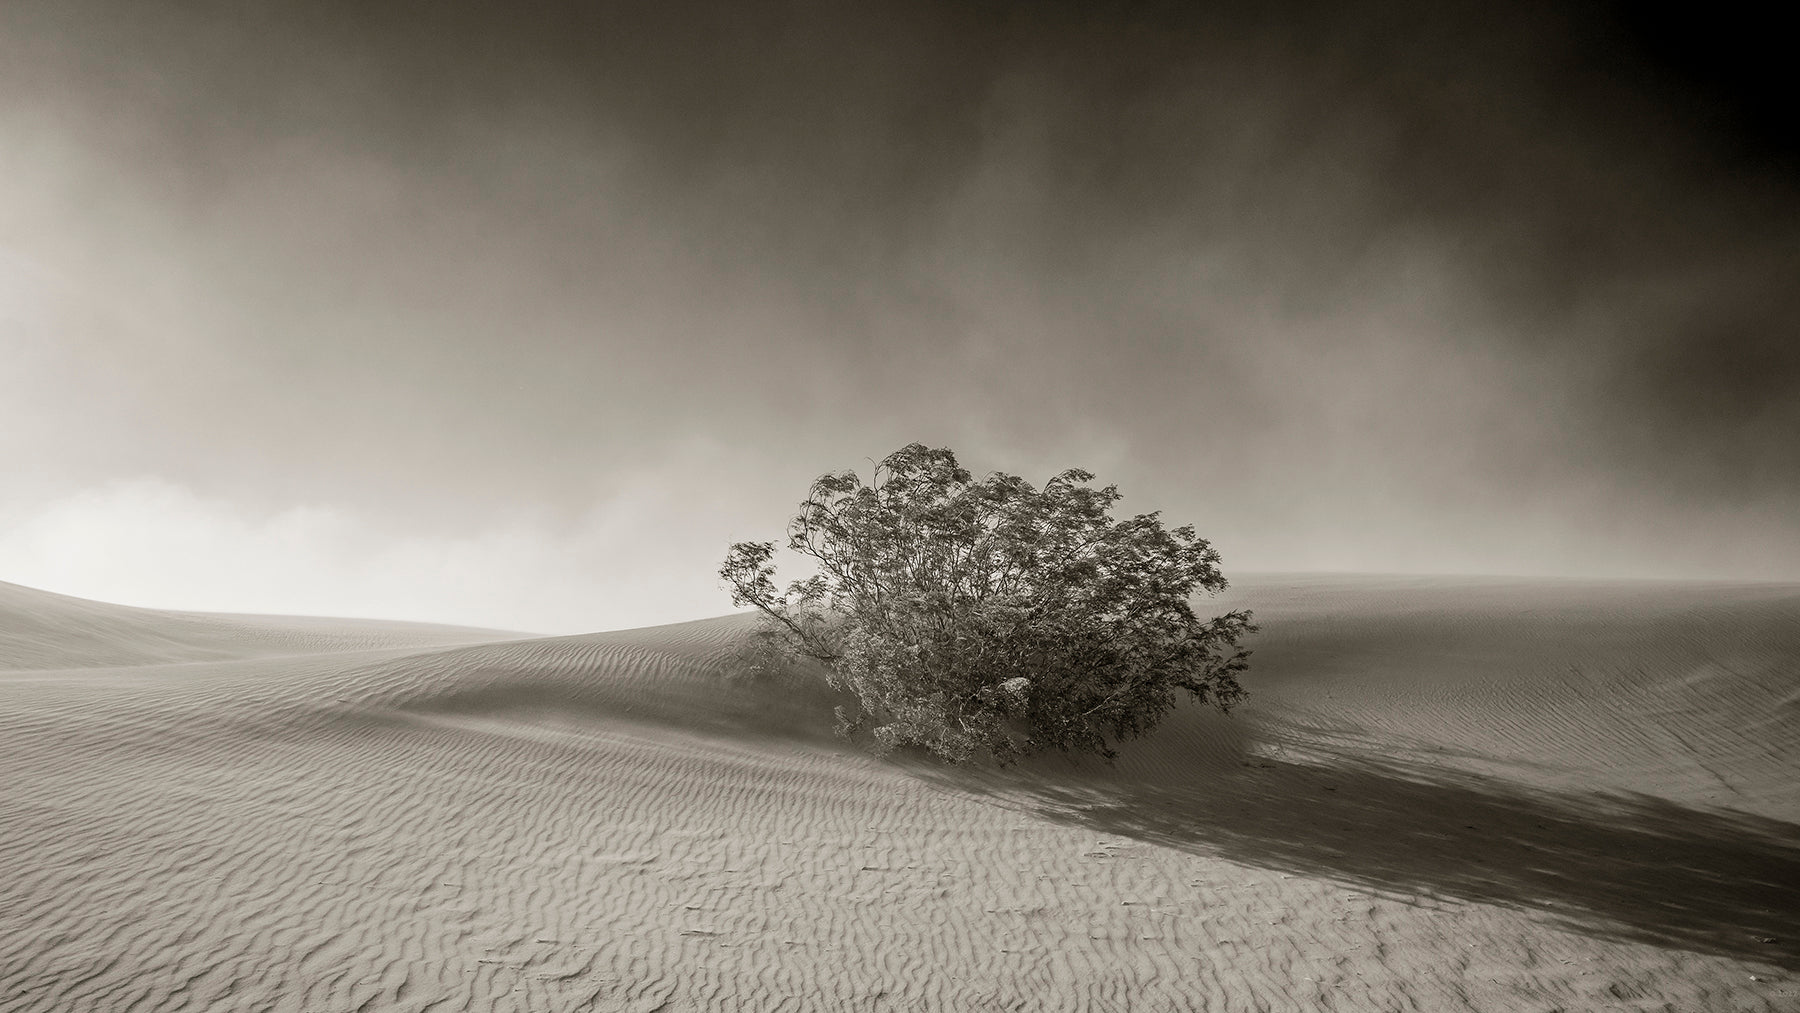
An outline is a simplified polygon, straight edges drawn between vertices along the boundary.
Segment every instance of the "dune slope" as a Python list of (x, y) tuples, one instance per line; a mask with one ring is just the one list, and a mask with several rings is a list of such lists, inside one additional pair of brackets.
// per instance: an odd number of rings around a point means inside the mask
[(1800, 809), (1793, 787), (1800, 667), (1800, 588), (1270, 577), (1233, 590), (1262, 622), (1247, 704), (1231, 716), (1183, 710), (1113, 767), (1048, 758), (1011, 771), (946, 770), (913, 757), (877, 760), (830, 737), (832, 694), (813, 678), (744, 679), (733, 657), (745, 616), (591, 636), (451, 644), (468, 632), (422, 631), (411, 645), (362, 625), (147, 614), (1, 587), (0, 705), (0, 1010), (1360, 1009), (1783, 1010), (1800, 1005)]
[(146, 609), (95, 602), (0, 582), (0, 670), (79, 668), (146, 665), (252, 657), (470, 643), (515, 638), (520, 634), (418, 623), (286, 616), (227, 615)]

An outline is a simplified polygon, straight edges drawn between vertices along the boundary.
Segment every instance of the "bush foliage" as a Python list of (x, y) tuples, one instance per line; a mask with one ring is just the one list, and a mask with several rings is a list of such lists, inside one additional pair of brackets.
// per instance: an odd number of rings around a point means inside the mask
[(1248, 666), (1238, 640), (1254, 628), (1243, 610), (1201, 621), (1189, 605), (1196, 588), (1215, 593), (1227, 587), (1214, 549), (1188, 526), (1165, 530), (1155, 512), (1114, 521), (1108, 510), (1121, 497), (1114, 486), (1092, 488), (1090, 472), (1065, 470), (1040, 488), (1001, 472), (975, 482), (950, 451), (912, 444), (883, 459), (866, 485), (851, 471), (820, 476), (788, 529), (788, 547), (817, 560), (818, 575), (776, 589), (772, 541), (733, 544), (720, 572), (737, 606), (753, 606), (766, 618), (759, 636), (782, 656), (824, 662), (834, 687), (855, 693), (861, 713), (839, 716), (841, 729), (868, 726), (883, 746), (920, 745), (954, 762), (985, 755), (1005, 762), (1047, 749), (1115, 756), (1112, 744), (1148, 732), (1175, 706), (1178, 691), (1226, 710), (1244, 695), (1236, 676)]

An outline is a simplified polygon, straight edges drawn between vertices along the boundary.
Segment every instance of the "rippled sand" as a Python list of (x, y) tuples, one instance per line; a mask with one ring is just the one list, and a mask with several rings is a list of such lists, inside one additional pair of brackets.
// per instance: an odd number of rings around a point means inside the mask
[(1113, 767), (1048, 758), (1008, 772), (949, 770), (913, 757), (877, 760), (830, 737), (831, 693), (804, 675), (758, 681), (740, 677), (731, 654), (748, 621), (735, 617), (622, 633), (552, 639), (375, 622), (186, 615), (127, 609), (0, 586), (0, 1010), (684, 1010), (689, 1009), (1796, 1010), (1800, 998), (1800, 586), (1601, 584), (1365, 578), (1243, 580), (1230, 599), (1259, 613), (1250, 702), (1229, 717), (1183, 710)]

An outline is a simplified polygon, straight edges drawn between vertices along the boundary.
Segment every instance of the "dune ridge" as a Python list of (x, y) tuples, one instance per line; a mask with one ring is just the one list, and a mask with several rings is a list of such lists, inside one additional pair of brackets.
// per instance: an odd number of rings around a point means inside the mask
[(418, 623), (297, 616), (234, 615), (149, 609), (103, 603), (0, 582), (0, 670), (93, 668), (374, 649), (472, 643), (524, 637), (528, 634)]
[(1242, 579), (1221, 606), (1255, 607), (1260, 621), (1248, 703), (1231, 716), (1184, 708), (1113, 766), (1047, 757), (1008, 771), (947, 769), (909, 755), (879, 760), (830, 737), (831, 692), (808, 675), (745, 679), (734, 656), (750, 616), (577, 637), (486, 639), (469, 631), (125, 610), (0, 584), (0, 921), (0, 1010), (1340, 1009), (1785, 1010), (1800, 1004), (1800, 803), (1794, 788), (1800, 660), (1800, 587), (1311, 577)]

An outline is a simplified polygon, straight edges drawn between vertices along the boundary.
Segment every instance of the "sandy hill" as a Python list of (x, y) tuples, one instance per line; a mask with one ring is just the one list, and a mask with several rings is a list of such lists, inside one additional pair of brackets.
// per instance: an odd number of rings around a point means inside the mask
[(229, 615), (147, 609), (102, 603), (0, 582), (0, 670), (78, 668), (129, 666), (327, 652), (457, 644), (516, 638), (519, 634), (417, 623), (285, 616)]
[(1800, 1008), (1800, 586), (1315, 577), (1243, 579), (1225, 603), (1258, 611), (1251, 700), (1232, 715), (1182, 710), (1112, 767), (1049, 757), (1010, 771), (950, 770), (911, 757), (877, 760), (830, 737), (832, 694), (813, 677), (746, 679), (733, 653), (750, 623), (742, 616), (585, 637), (523, 638), (403, 624), (182, 614), (118, 608), (0, 584), (0, 1004), (0, 1010), (904, 1009), (1783, 1010)]

